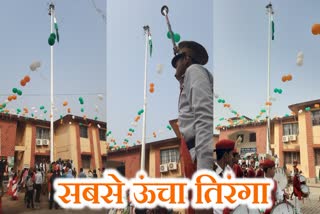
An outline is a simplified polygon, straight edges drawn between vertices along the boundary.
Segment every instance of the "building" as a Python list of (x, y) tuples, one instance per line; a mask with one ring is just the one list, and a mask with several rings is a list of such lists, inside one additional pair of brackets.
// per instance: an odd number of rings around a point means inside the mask
[[(106, 123), (72, 115), (66, 115), (66, 116), (54, 122), (54, 155), (53, 160), (64, 159), (69, 159), (73, 160), (73, 165), (77, 170), (82, 166), (85, 170), (103, 168), (106, 163), (106, 159), (101, 158), (106, 155), (107, 150), (106, 137)], [(5, 113), (0, 113), (0, 156), (8, 160), (9, 167), (15, 166), (17, 170), (32, 167), (38, 162), (50, 162), (50, 122), (33, 118), (29, 118)]]
[[(304, 176), (308, 179), (308, 182), (313, 183), (320, 179), (320, 99), (291, 105), (288, 107), (292, 111), (293, 115), (280, 118), (275, 118), (271, 120), (270, 133), (271, 136), (270, 143), (272, 154), (276, 154), (279, 159), (279, 166), (282, 167), (286, 166), (289, 171), (293, 170), (292, 164), (294, 160), (298, 160), (298, 167), (302, 172)], [(219, 128), (220, 132), (219, 139), (227, 138), (237, 141), (236, 146), (241, 155), (254, 152), (260, 154), (266, 154), (266, 141), (267, 125), (266, 121), (258, 122), (251, 121), (245, 124)]]

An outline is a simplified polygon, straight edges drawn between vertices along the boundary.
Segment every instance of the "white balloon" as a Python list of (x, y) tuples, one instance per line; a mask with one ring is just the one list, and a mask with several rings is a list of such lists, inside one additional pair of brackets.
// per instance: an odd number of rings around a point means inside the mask
[(97, 126), (100, 130), (101, 126), (98, 124), (97, 125)]
[(75, 119), (75, 116), (73, 114), (72, 119)]
[(137, 126), (137, 123), (136, 122), (132, 122), (131, 125), (135, 127)]
[(73, 123), (70, 121), (69, 124), (70, 125)]
[(302, 113), (304, 111), (300, 109), (298, 112), (298, 113)]
[(41, 66), (41, 62), (39, 61), (33, 61), (35, 62), (31, 62), (33, 63), (29, 66), (31, 71), (35, 71)]
[(303, 52), (300, 51), (299, 53), (298, 51), (297, 58), (302, 58), (303, 60), (304, 56)]
[(103, 95), (101, 94), (98, 95), (99, 100), (103, 100)]
[(297, 62), (296, 63), (298, 66), (302, 66), (303, 64), (303, 58), (297, 58)]
[(32, 110), (36, 109), (36, 107), (31, 107)]
[(163, 72), (163, 65), (161, 64), (157, 64), (156, 69), (157, 73), (160, 74)]

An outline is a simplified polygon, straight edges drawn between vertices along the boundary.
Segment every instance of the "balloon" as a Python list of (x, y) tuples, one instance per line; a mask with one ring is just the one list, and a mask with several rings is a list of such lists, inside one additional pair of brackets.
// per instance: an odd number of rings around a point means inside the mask
[(144, 111), (142, 108), (138, 113), (138, 115), (141, 115)]
[(40, 106), (40, 110), (43, 110), (45, 107), (44, 106)]
[(34, 71), (41, 66), (41, 62), (39, 61), (34, 61), (36, 62), (32, 62), (32, 65), (31, 63), (29, 67), (31, 71)]
[(311, 108), (310, 107), (306, 107), (305, 110), (306, 111), (310, 111)]
[(81, 108), (81, 112), (84, 112), (84, 108)]
[(51, 33), (50, 36), (51, 37), (55, 39), (56, 39), (56, 34), (55, 33)]
[(24, 78), (25, 82), (28, 82), (26, 83), (30, 82), (30, 76), (26, 75)]
[(138, 121), (140, 118), (140, 116), (136, 116), (135, 121), (135, 122), (139, 122)]
[(168, 128), (171, 132), (172, 128), (170, 125), (169, 125), (167, 125), (167, 130)]
[(101, 126), (98, 124), (97, 125), (97, 126), (100, 130)]
[(103, 95), (101, 94), (98, 95), (99, 100), (103, 100)]
[(149, 91), (150, 93), (154, 93), (154, 88), (150, 88)]
[(79, 100), (80, 104), (84, 104), (84, 101), (82, 97), (79, 97)]
[(171, 34), (168, 30), (167, 34), (167, 38), (170, 39), (171, 39)]
[(67, 106), (68, 104), (67, 100), (66, 102), (65, 100), (63, 103), (63, 106)]
[(163, 72), (163, 65), (161, 64), (157, 64), (156, 69), (157, 73), (160, 74)]
[(13, 93), (17, 93), (18, 89), (17, 88), (13, 88), (12, 91)]
[(181, 37), (180, 36), (178, 33), (175, 33), (174, 36), (174, 40), (177, 44), (179, 42)]
[(48, 44), (51, 46), (53, 46), (55, 42), (55, 38), (53, 38), (50, 34), (50, 37), (48, 39)]
[(12, 99), (15, 100), (17, 99), (17, 96), (16, 95), (12, 95)]
[(304, 111), (300, 109), (298, 112), (298, 113), (302, 113)]
[(94, 120), (97, 120), (99, 118), (96, 116), (95, 115)]
[(47, 110), (44, 110), (45, 115), (47, 112)]
[(320, 104), (315, 104), (314, 106), (315, 108), (319, 108), (320, 106)]
[(17, 93), (20, 97), (22, 95), (22, 91), (21, 90), (17, 90)]
[(21, 86), (25, 86), (26, 84), (25, 80), (21, 80), (20, 83)]
[(320, 24), (315, 24), (312, 26), (312, 30), (311, 30), (313, 35), (317, 35), (320, 34)]
[(223, 117), (219, 119), (219, 121), (223, 121), (225, 119)]

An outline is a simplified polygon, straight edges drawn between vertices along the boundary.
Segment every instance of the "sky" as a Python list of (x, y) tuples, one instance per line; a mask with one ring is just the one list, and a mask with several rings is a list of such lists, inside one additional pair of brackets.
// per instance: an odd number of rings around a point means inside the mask
[[(173, 131), (167, 128), (169, 121), (178, 117), (178, 105), (179, 85), (174, 76), (174, 70), (171, 65), (173, 55), (171, 42), (166, 36), (168, 30), (165, 19), (159, 11), (164, 4), (169, 7), (169, 18), (173, 31), (180, 34), (182, 40), (194, 40), (205, 46), (209, 54), (209, 62), (204, 66), (214, 75), (214, 88), (216, 97), (214, 101), (214, 125), (227, 123), (219, 119), (233, 117), (232, 110), (254, 119), (264, 107), (267, 97), (267, 58), (268, 36), (268, 17), (265, 7), (270, 1), (232, 0), (173, 1), (165, 0), (139, 0), (135, 1), (123, 0), (79, 0), (76, 4), (72, 1), (55, 0), (57, 22), (59, 27), (60, 41), (54, 45), (54, 80), (55, 120), (66, 113), (66, 109), (70, 106), (72, 114), (107, 121), (109, 131), (113, 132), (107, 139), (114, 139), (120, 146), (126, 138), (132, 144), (141, 141), (142, 129), (142, 118), (136, 123), (132, 123), (143, 107), (144, 91), (145, 35), (142, 27), (149, 24), (153, 43), (152, 56), (147, 58), (147, 85), (154, 83), (155, 93), (147, 93), (146, 126), (147, 142), (174, 137)], [(7, 108), (13, 112), (18, 108), (28, 107), (30, 118), (32, 113), (40, 119), (45, 118), (49, 121), (50, 95), (50, 48), (48, 41), (50, 30), (50, 18), (48, 14), (49, 0), (35, 0), (31, 2), (13, 0), (3, 2), (0, 11), (0, 21), (2, 28), (0, 47), (1, 62), (0, 95), (0, 103), (4, 103), (14, 87), (22, 90), (23, 95), (14, 101), (7, 103)], [(320, 14), (316, 11), (320, 6), (320, 1), (310, 0), (303, 3), (297, 0), (273, 1), (275, 29), (275, 40), (271, 42), (270, 85), (271, 96), (276, 99), (271, 106), (271, 116), (283, 116), (291, 113), (287, 105), (319, 99), (319, 37), (311, 34), (312, 24), (320, 22)], [(41, 67), (36, 71), (30, 71), (29, 66), (32, 62), (37, 60), (41, 61)], [(296, 66), (297, 55), (300, 50), (304, 55), (304, 62), (302, 66)], [(32, 80), (24, 87), (20, 86), (19, 82), (27, 74)], [(292, 74), (293, 79), (289, 82), (281, 82), (281, 76)], [(217, 99), (223, 99), (231, 105), (230, 109), (225, 108)], [(282, 95), (273, 93), (273, 88), (282, 88)], [(78, 97), (84, 97), (84, 105), (79, 104)], [(129, 129), (134, 130), (132, 138), (127, 136)], [(43, 105), (48, 112), (44, 113), (39, 107)], [(64, 101), (69, 102), (67, 107), (61, 106)], [(157, 68), (160, 64), (163, 68), (160, 73)]]
[[(214, 1), (213, 9), (214, 25), (214, 32), (213, 39), (214, 47), (213, 51), (214, 59), (215, 92), (228, 103), (238, 112), (251, 118), (255, 118), (264, 107), (267, 97), (268, 27), (268, 17), (265, 7), (270, 1), (230, 0), (224, 1)], [(320, 65), (319, 36), (314, 36), (311, 32), (312, 25), (320, 22), (320, 14), (316, 12), (320, 5), (320, 1), (312, 0), (303, 2), (296, 0), (285, 0), (281, 1), (272, 1), (274, 11), (275, 39), (271, 42), (270, 59), (270, 95), (277, 100), (272, 102), (271, 117), (278, 116), (282, 117), (286, 114), (291, 114), (288, 105), (319, 99), (319, 82), (320, 74), (318, 70)], [(234, 115), (220, 103), (215, 102), (215, 116), (228, 118)], [(296, 66), (297, 54), (301, 51), (304, 55), (304, 62), (302, 66)], [(281, 82), (282, 76), (291, 74), (293, 78), (290, 82)], [(277, 94), (273, 92), (274, 88), (282, 88), (283, 94)], [(216, 118), (215, 125), (220, 122)]]
[[(54, 105), (56, 109), (53, 114), (55, 120), (67, 114), (67, 107), (71, 108), (71, 113), (80, 116), (85, 115), (89, 118), (99, 117), (97, 119), (106, 122), (106, 21), (102, 15), (106, 13), (106, 1), (90, 0), (70, 1), (54, 0), (56, 17), (59, 30), (60, 42), (53, 45), (54, 53)], [(12, 89), (17, 88), (23, 91), (22, 96), (18, 96), (17, 100), (7, 103), (7, 109), (15, 113), (18, 108), (22, 110), (26, 106), (30, 112), (24, 116), (32, 117), (31, 114), (40, 119), (50, 120), (50, 47), (48, 43), (50, 32), (50, 18), (48, 14), (49, 0), (44, 0), (23, 1), (14, 0), (2, 2), (0, 9), (1, 25), (3, 29), (0, 38), (0, 51), (1, 59), (0, 68), (1, 72), (0, 85), (0, 103), (4, 103), (8, 96), (13, 94)], [(41, 61), (41, 67), (36, 71), (31, 71), (29, 65), (35, 61)], [(19, 81), (29, 74), (31, 80), (26, 86), (22, 87)], [(83, 97), (84, 105), (80, 104), (78, 97)], [(65, 100), (69, 103), (65, 108), (62, 104)], [(46, 108), (40, 111), (40, 106), (44, 106)]]
[[(182, 40), (195, 40), (205, 46), (210, 56), (212, 56), (213, 42), (213, 5), (211, 0), (204, 0), (197, 4), (194, 0), (176, 1), (162, 1), (158, 0), (154, 1), (143, 0), (133, 1), (128, 0), (114, 1), (107, 1), (107, 112), (108, 128), (112, 133), (108, 139), (114, 138), (117, 144), (121, 145), (126, 138), (131, 145), (141, 140), (142, 132), (142, 114), (140, 119), (137, 124), (132, 124), (139, 111), (143, 109), (144, 97), (144, 73), (145, 57), (146, 37), (142, 26), (149, 25), (152, 37), (152, 56), (147, 58), (147, 96), (146, 119), (146, 142), (150, 142), (168, 138), (175, 136), (173, 131), (168, 130), (169, 120), (176, 119), (178, 115), (178, 105), (179, 85), (174, 76), (175, 72), (171, 65), (171, 60), (173, 56), (173, 47), (171, 41), (166, 37), (168, 29), (165, 18), (161, 13), (161, 7), (166, 4), (169, 9), (169, 18), (173, 32), (180, 34)], [(154, 93), (149, 92), (149, 83), (154, 83)], [(208, 67), (212, 72), (212, 58), (209, 57)], [(162, 72), (158, 72), (157, 68), (158, 64), (163, 66)], [(128, 137), (129, 129), (133, 129), (135, 133)], [(156, 137), (152, 134), (155, 133)]]
[[(214, 76), (214, 88), (215, 92), (214, 109), (214, 126), (221, 124), (229, 124), (224, 120), (219, 119), (234, 117), (233, 110), (254, 120), (261, 110), (266, 109), (267, 93), (268, 37), (269, 22), (266, 7), (269, 1), (234, 0), (172, 1), (112, 1), (107, 2), (107, 109), (108, 127), (112, 134), (109, 138), (114, 138), (119, 145), (126, 138), (132, 143), (141, 140), (142, 126), (142, 119), (136, 124), (132, 123), (143, 105), (143, 94), (145, 37), (142, 26), (149, 25), (151, 29), (153, 44), (153, 52), (152, 57), (148, 59), (148, 86), (151, 82), (155, 84), (155, 92), (147, 95), (146, 133), (148, 142), (159, 140), (174, 136), (173, 132), (166, 129), (169, 120), (176, 119), (178, 115), (177, 107), (179, 90), (178, 82), (174, 78), (174, 70), (170, 64), (172, 56), (172, 45), (166, 37), (167, 27), (164, 17), (160, 13), (161, 5), (169, 5), (169, 19), (174, 32), (178, 32), (181, 36), (181, 40), (194, 40), (202, 44), (207, 48), (210, 60), (206, 66)], [(275, 29), (275, 40), (271, 41), (270, 58), (270, 96), (272, 100), (271, 117), (282, 116), (291, 113), (288, 106), (292, 104), (319, 99), (319, 86), (318, 81), (320, 77), (318, 70), (320, 61), (319, 44), (320, 37), (312, 35), (311, 30), (312, 24), (320, 22), (320, 14), (316, 11), (320, 6), (320, 2), (315, 0), (303, 2), (296, 0), (273, 1)], [(304, 55), (303, 66), (296, 66), (297, 54), (301, 51)], [(281, 82), (282, 76), (291, 74), (292, 80), (288, 82)], [(224, 99), (231, 107), (225, 109), (218, 99)], [(157, 71), (157, 64), (163, 64), (163, 69), (161, 75)], [(133, 137), (126, 137), (130, 128), (134, 129)], [(276, 88), (282, 89), (283, 94), (276, 94), (272, 91)], [(267, 114), (263, 114), (261, 119), (265, 118)], [(155, 139), (153, 132), (158, 135)]]

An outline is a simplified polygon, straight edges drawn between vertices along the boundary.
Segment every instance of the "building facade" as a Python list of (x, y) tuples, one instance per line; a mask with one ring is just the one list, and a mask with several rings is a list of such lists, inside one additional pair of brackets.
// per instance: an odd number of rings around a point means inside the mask
[[(280, 118), (275, 118), (271, 120), (270, 133), (271, 136), (270, 143), (271, 150), (273, 155), (276, 154), (279, 159), (279, 167), (286, 167), (289, 171), (293, 171), (293, 161), (298, 160), (298, 167), (311, 184), (320, 180), (320, 99), (311, 101), (290, 105), (289, 108), (292, 112), (293, 115)], [(266, 154), (266, 141), (267, 126), (266, 122), (252, 122), (244, 125), (240, 125), (230, 126), (229, 128), (223, 127), (219, 127), (220, 133), (219, 139), (228, 138), (237, 142), (236, 146), (241, 155), (248, 153)]]
[[(94, 169), (103, 168), (103, 155), (105, 155), (107, 150), (106, 137), (106, 123), (104, 122), (88, 119), (71, 115), (66, 116), (54, 122), (54, 151), (53, 160), (63, 159), (71, 159), (77, 171), (81, 166), (87, 170)], [(9, 166), (14, 167), (18, 170), (33, 167), (40, 162), (50, 162), (50, 122), (48, 121), (1, 113), (0, 116), (0, 155), (3, 159), (7, 159)]]

